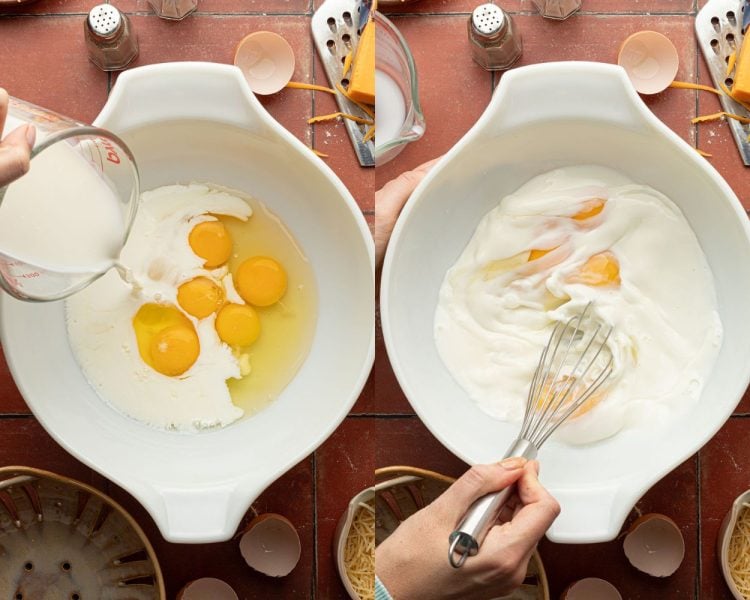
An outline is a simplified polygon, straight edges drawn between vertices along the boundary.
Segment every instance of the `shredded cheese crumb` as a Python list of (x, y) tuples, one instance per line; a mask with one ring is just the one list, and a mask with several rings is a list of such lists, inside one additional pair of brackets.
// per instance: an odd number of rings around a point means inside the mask
[(375, 134), (375, 127), (374, 125), (369, 127), (363, 138), (363, 143), (365, 143), (369, 141), (374, 138)]
[(359, 509), (355, 515), (350, 529), (348, 533), (344, 551), (344, 563), (347, 575), (352, 586), (360, 600), (374, 600), (375, 558), (375, 511), (372, 501), (365, 503), (359, 503)]
[(715, 94), (721, 96), (721, 92), (717, 89), (709, 86), (687, 82), (677, 81), (673, 81), (669, 87), (680, 89), (691, 89), (710, 92)]
[(690, 120), (694, 124), (704, 122), (717, 120), (725, 117), (734, 119), (742, 123), (746, 124), (750, 124), (750, 118), (744, 117), (733, 113), (729, 113), (724, 111), (722, 111), (715, 113), (711, 114), (698, 116)]
[(713, 155), (702, 150), (698, 148), (694, 148), (698, 154), (702, 156), (703, 157), (709, 158), (713, 156)]
[(315, 155), (322, 158), (327, 158), (330, 156), (329, 155), (319, 151), (317, 150), (318, 149), (310, 148)]
[(287, 88), (300, 89), (325, 92), (335, 95), (336, 91), (331, 88), (326, 87), (307, 83), (290, 81), (286, 85)]
[(366, 114), (372, 118), (374, 118), (375, 114), (371, 106), (366, 105), (355, 100), (350, 96), (348, 92), (340, 83), (336, 83), (336, 88), (342, 95), (361, 109)]
[(736, 51), (734, 51), (728, 56), (727, 67), (725, 77), (729, 77), (733, 71), (735, 66), (736, 60)]
[(352, 52), (350, 51), (345, 57), (343, 65), (343, 70), (342, 77), (344, 77), (345, 78), (348, 74), (352, 64)]
[(336, 112), (326, 115), (316, 116), (308, 119), (308, 124), (311, 124), (324, 121), (336, 119), (340, 117), (349, 119), (355, 122), (367, 125), (374, 125), (374, 121), (346, 113), (340, 112)]

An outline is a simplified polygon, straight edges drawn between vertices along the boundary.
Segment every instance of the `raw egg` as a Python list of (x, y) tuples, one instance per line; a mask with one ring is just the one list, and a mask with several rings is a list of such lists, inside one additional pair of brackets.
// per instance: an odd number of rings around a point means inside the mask
[(591, 286), (619, 286), (621, 282), (620, 276), (619, 261), (612, 252), (606, 251), (592, 256), (574, 273), (567, 279), (572, 283), (580, 283)]
[(141, 358), (156, 371), (164, 375), (171, 376), (183, 375), (196, 361), (200, 352), (200, 345), (198, 336), (192, 323), (180, 310), (173, 306), (153, 303), (146, 303), (140, 307), (133, 319), (133, 325)]
[(269, 306), (279, 301), (286, 292), (287, 284), (287, 276), (285, 270), (278, 262), (271, 258), (262, 256), (257, 256), (248, 259), (241, 264), (236, 273), (235, 278), (237, 290), (241, 297), (250, 304), (261, 307)]
[(251, 306), (230, 303), (223, 307), (218, 313), (215, 324), (217, 332), (222, 341), (231, 346), (238, 347), (248, 346), (254, 343), (260, 335), (261, 326), (258, 314)]
[(180, 285), (177, 292), (177, 299), (178, 303), (183, 310), (190, 315), (199, 319), (202, 319), (217, 311), (222, 305), (224, 301), (224, 290), (214, 281), (206, 277), (197, 277)]
[(230, 258), (232, 251), (232, 239), (229, 233), (223, 224), (219, 221), (205, 221), (196, 225), (190, 232), (188, 241), (190, 246), (195, 254), (204, 260), (204, 266), (207, 268), (215, 268), (225, 263)]

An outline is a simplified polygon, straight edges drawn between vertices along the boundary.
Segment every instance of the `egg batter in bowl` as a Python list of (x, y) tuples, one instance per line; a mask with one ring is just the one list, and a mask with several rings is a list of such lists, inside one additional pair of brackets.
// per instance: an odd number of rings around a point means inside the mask
[(71, 347), (83, 372), (100, 397), (122, 413), (160, 429), (193, 431), (226, 426), (244, 415), (256, 413), (274, 399), (293, 378), (309, 351), (315, 327), (317, 295), (311, 266), (285, 226), (259, 200), (212, 185), (166, 186), (144, 193), (130, 237), (120, 257), (122, 278), (114, 270), (67, 301), (67, 326)]
[(484, 412), (500, 420), (519, 421), (523, 416), (529, 384), (554, 323), (567, 320), (591, 301), (593, 321), (615, 327), (607, 343), (615, 367), (608, 383), (578, 410), (555, 434), (558, 440), (580, 444), (608, 438), (627, 426), (660, 424), (697, 403), (721, 347), (722, 334), (713, 277), (696, 236), (676, 204), (649, 186), (635, 184), (620, 173), (601, 166), (566, 167), (536, 177), (508, 196), (481, 221), (469, 243), (442, 283), (433, 325), (438, 353), (452, 375)]

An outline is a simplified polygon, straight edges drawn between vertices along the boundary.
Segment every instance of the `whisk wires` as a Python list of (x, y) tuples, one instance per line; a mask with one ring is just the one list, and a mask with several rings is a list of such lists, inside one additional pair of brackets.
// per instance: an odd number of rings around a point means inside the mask
[(590, 307), (590, 302), (580, 314), (573, 316), (566, 323), (558, 322), (554, 327), (547, 344), (542, 352), (530, 386), (520, 438), (527, 440), (539, 448), (555, 430), (563, 422), (585, 404), (604, 383), (612, 372), (612, 356), (606, 346), (612, 331), (611, 327), (602, 335), (602, 326), (598, 324), (592, 333), (586, 333), (583, 325)]

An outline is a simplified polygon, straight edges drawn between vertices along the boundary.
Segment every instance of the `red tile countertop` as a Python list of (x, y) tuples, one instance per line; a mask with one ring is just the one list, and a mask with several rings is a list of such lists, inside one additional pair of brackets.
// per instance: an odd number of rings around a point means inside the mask
[[(234, 587), (241, 599), (263, 600), (308, 599), (336, 600), (348, 598), (336, 571), (331, 550), (335, 525), (353, 495), (371, 484), (374, 465), (374, 439), (369, 419), (360, 415), (372, 405), (374, 393), (371, 381), (349, 417), (323, 446), (270, 486), (253, 505), (244, 522), (252, 518), (253, 513), (276, 512), (287, 516), (298, 529), (302, 543), (302, 558), (296, 569), (286, 578), (272, 579), (251, 571), (240, 556), (237, 541), (195, 546), (166, 543), (148, 514), (130, 495), (70, 456), (51, 439), (32, 416), (10, 376), (4, 361), (0, 361), (0, 464), (30, 465), (64, 474), (100, 488), (126, 507), (143, 527), (154, 546), (166, 579), (168, 598), (172, 598), (188, 580), (206, 576), (220, 577)], [(14, 95), (87, 122), (95, 119), (117, 77), (98, 70), (88, 60), (83, 37), (83, 18), (98, 0), (40, 0), (36, 3), (12, 9), (13, 15), (0, 16), (0, 85)], [(146, 0), (122, 0), (115, 4), (129, 14), (140, 41), (140, 54), (133, 66), (176, 60), (200, 60), (231, 63), (236, 44), (250, 32), (267, 29), (283, 35), (294, 48), (296, 60), (294, 80), (329, 85), (317, 59), (309, 29), (313, 6), (309, 0), (199, 0), (199, 11), (180, 22), (167, 22), (153, 15)], [(331, 155), (328, 163), (353, 193), (369, 222), (373, 219), (372, 169), (360, 169), (343, 125), (334, 122), (308, 126), (305, 120), (314, 114), (333, 111), (332, 99), (304, 90), (285, 90), (278, 94), (260, 99), (269, 112), (304, 143)]]
[[(679, 523), (686, 542), (685, 562), (672, 577), (660, 580), (635, 571), (624, 556), (621, 539), (596, 545), (560, 545), (544, 540), (539, 549), (550, 580), (552, 598), (558, 598), (567, 585), (582, 577), (601, 577), (613, 583), (627, 600), (668, 600), (675, 599), (728, 600), (732, 598), (721, 576), (715, 550), (718, 527), (736, 495), (750, 487), (750, 398), (747, 393), (734, 415), (712, 441), (650, 489), (636, 505), (625, 526), (644, 512), (663, 512)], [(419, 75), (420, 95), (427, 125), (425, 138), (408, 146), (397, 158), (375, 172), (377, 188), (400, 173), (444, 153), (470, 128), (487, 105), (496, 79), (471, 61), (467, 44), (466, 21), (479, 0), (425, 0), (383, 10), (402, 32), (414, 54)], [(675, 43), (680, 57), (679, 80), (712, 84), (692, 30), (699, 3), (689, 0), (584, 0), (581, 12), (560, 23), (543, 19), (536, 12), (530, 0), (500, 0), (500, 5), (513, 14), (524, 40), (521, 65), (557, 60), (589, 60), (615, 63), (618, 46), (629, 34), (645, 28), (662, 32)], [(467, 467), (436, 440), (413, 413), (390, 368), (379, 328), (374, 372), (376, 392), (371, 409), (382, 416), (376, 424), (377, 466), (407, 464), (457, 476)], [(750, 172), (743, 166), (726, 124), (721, 122), (693, 126), (690, 118), (720, 110), (715, 95), (687, 90), (670, 90), (645, 99), (652, 111), (686, 141), (714, 155), (710, 162), (724, 176), (746, 207), (750, 209)]]

